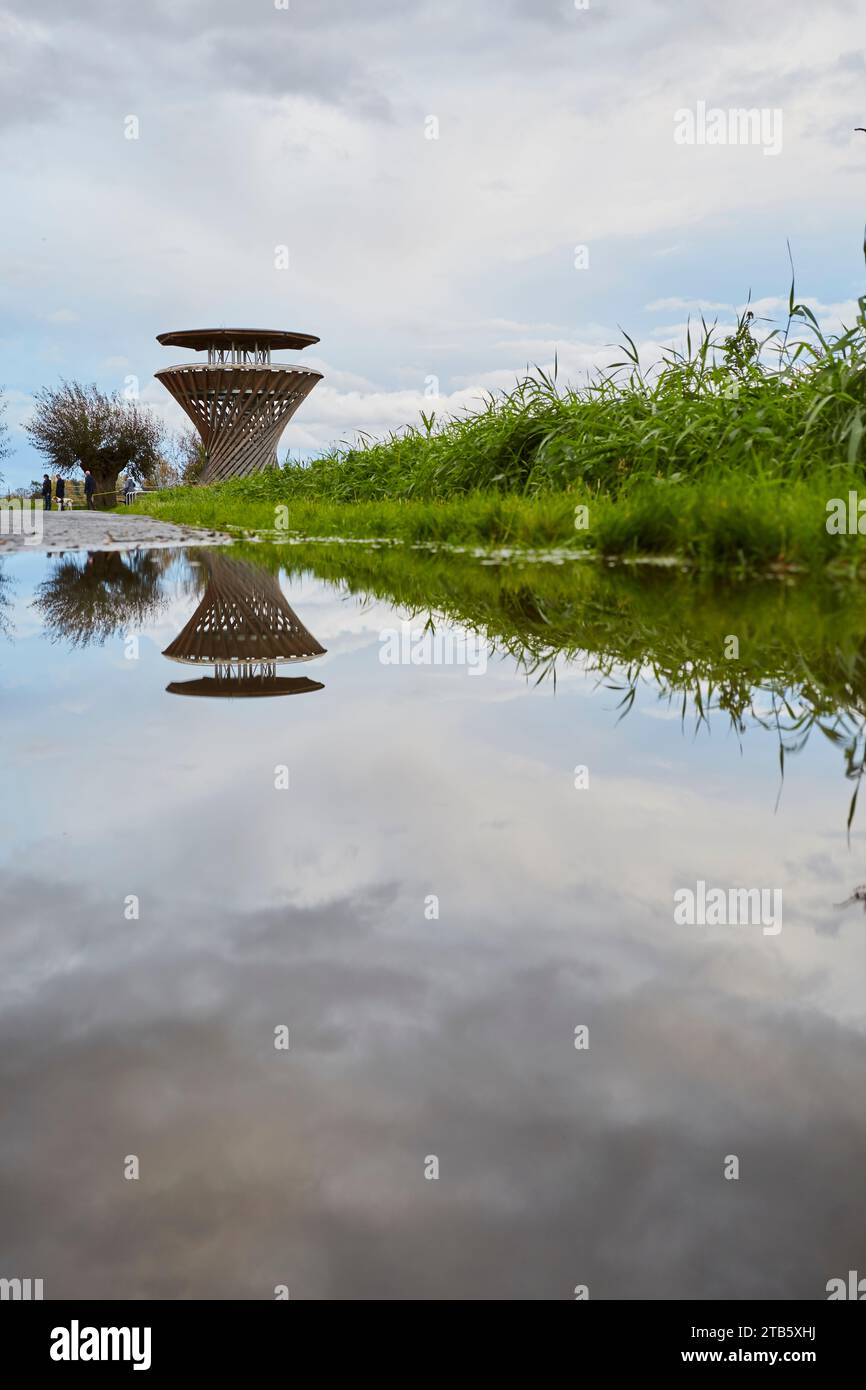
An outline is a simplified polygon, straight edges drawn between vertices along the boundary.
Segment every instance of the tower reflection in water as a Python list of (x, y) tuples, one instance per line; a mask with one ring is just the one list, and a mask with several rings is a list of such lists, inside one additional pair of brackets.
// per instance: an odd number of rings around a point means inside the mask
[(248, 562), (214, 550), (201, 559), (208, 574), (204, 596), (187, 624), (162, 654), (171, 660), (196, 667), (213, 666), (215, 674), (184, 681), (172, 681), (166, 688), (169, 693), (188, 696), (242, 698), (291, 695), (324, 689), (322, 683), (303, 676), (294, 677), (278, 674), (278, 668), (298, 665), (325, 654), (324, 649), (303, 625), (283, 595), (277, 576)]

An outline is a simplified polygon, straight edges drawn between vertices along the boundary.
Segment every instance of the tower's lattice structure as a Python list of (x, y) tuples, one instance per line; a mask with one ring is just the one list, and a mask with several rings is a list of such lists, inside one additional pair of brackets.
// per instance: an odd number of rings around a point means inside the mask
[(155, 375), (183, 408), (201, 435), (206, 459), (200, 481), (208, 483), (254, 473), (275, 463), (277, 443), (290, 418), (323, 375), (319, 371), (271, 361), (271, 352), (279, 349), (300, 350), (320, 340), (315, 336), (285, 331), (246, 329), (183, 330), (158, 335), (157, 342), (207, 352), (207, 360), (190, 362), (160, 370)]

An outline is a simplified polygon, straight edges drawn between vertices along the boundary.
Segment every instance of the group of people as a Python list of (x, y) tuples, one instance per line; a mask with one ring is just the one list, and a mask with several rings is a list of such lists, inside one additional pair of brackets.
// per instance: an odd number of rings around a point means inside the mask
[[(84, 492), (88, 509), (95, 509), (94, 496), (96, 489), (95, 481), (90, 470), (84, 469)], [(65, 479), (58, 475), (54, 480), (53, 493), (58, 505), (58, 509), (62, 511), (67, 508), (67, 503), (65, 489)], [(44, 510), (49, 512), (52, 508), (52, 481), (47, 473), (43, 476), (42, 491)], [(124, 484), (124, 500), (128, 506), (134, 498), (136, 486), (132, 479), (128, 477)], [(68, 505), (72, 505), (70, 498)]]
[[(94, 509), (95, 481), (90, 470), (85, 470), (84, 479), (84, 490), (88, 509)], [(58, 509), (62, 511), (66, 509), (67, 503), (65, 489), (65, 479), (58, 475), (54, 481), (54, 495), (58, 505)], [(48, 474), (44, 474), (42, 484), (42, 491), (44, 510), (49, 512), (52, 508), (52, 482)], [(71, 506), (71, 498), (68, 505)]]

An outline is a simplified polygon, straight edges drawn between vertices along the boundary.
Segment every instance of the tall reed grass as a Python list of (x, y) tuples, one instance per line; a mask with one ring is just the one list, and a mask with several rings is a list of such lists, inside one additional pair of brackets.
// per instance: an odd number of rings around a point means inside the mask
[(854, 327), (837, 334), (824, 334), (810, 307), (796, 302), (792, 283), (787, 324), (759, 335), (752, 311), (743, 310), (732, 333), (702, 319), (694, 335), (689, 327), (684, 347), (667, 349), (658, 363), (645, 370), (633, 339), (625, 334), (621, 358), (583, 387), (559, 387), (557, 376), (538, 368), (526, 374), (511, 391), (488, 395), (477, 412), (438, 422), (431, 416), (385, 439), (337, 449), (305, 466), (294, 464), (283, 470), (282, 483), (294, 494), (350, 501), (379, 498), (429, 500), (480, 490), (531, 495), (581, 486), (617, 496), (643, 480), (711, 477), (720, 466), (754, 477), (799, 477), (822, 469), (862, 467), (866, 418), (866, 320), (862, 303)]
[[(275, 504), (288, 503), (291, 530), (319, 535), (394, 535), (406, 539), (587, 546), (607, 555), (673, 553), (707, 565), (827, 564), (859, 548), (856, 538), (827, 536), (825, 502), (862, 484), (866, 454), (866, 299), (861, 299), (853, 328), (825, 334), (810, 307), (797, 302), (792, 282), (784, 327), (762, 327), (746, 308), (730, 332), (702, 320), (680, 348), (666, 349), (660, 361), (645, 369), (633, 339), (625, 334), (620, 358), (584, 386), (559, 386), (556, 373), (536, 368), (508, 391), (486, 396), (477, 412), (439, 421), (432, 415), (383, 440), (362, 439), (303, 465), (297, 463), (210, 488), (185, 489), (147, 499), (141, 509), (178, 521), (271, 528)], [(592, 523), (586, 533), (574, 531), (574, 505), (589, 503)]]

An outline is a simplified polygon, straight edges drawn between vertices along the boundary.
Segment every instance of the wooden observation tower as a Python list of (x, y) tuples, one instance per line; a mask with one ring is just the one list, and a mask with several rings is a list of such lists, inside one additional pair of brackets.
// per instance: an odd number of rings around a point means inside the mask
[(320, 340), (315, 336), (285, 331), (225, 328), (171, 332), (158, 335), (157, 341), (164, 346), (173, 345), (207, 353), (207, 361), (196, 361), (162, 369), (155, 374), (191, 419), (203, 441), (206, 460), (200, 482), (208, 483), (251, 474), (275, 464), (277, 443), (290, 418), (323, 375), (311, 369), (271, 361), (271, 351), (277, 349), (300, 350)]

